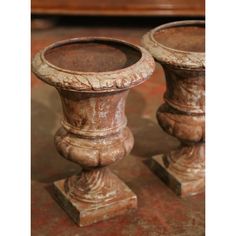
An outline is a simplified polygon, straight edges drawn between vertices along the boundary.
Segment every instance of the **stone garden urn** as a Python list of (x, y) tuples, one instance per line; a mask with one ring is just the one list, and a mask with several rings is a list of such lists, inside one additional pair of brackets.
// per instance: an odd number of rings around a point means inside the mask
[(158, 155), (153, 157), (152, 166), (161, 179), (173, 190), (180, 196), (193, 195), (204, 191), (205, 183), (205, 87), (205, 21), (182, 21), (165, 24), (158, 27), (148, 32), (143, 38), (143, 45), (163, 67), (165, 73), (166, 83), (166, 91), (164, 95), (164, 104), (160, 106), (157, 112), (157, 118), (161, 127), (169, 134), (177, 138), (181, 144), (179, 148), (163, 155)]
[(84, 226), (119, 215), (124, 214), (137, 207), (137, 198), (130, 188), (111, 172), (107, 166), (123, 158), (129, 154), (134, 144), (134, 139), (130, 130), (127, 126), (127, 119), (125, 113), (125, 104), (129, 89), (140, 84), (149, 78), (154, 71), (155, 63), (151, 55), (143, 48), (117, 39), (89, 37), (90, 38), (78, 38), (57, 42), (44, 49), (35, 55), (32, 64), (32, 69), (38, 78), (56, 88), (60, 96), (63, 110), (63, 119), (60, 127), (55, 136), (55, 145), (59, 153), (65, 158), (78, 164), (82, 167), (82, 171), (76, 175), (54, 182), (54, 192), (58, 202), (79, 226)]

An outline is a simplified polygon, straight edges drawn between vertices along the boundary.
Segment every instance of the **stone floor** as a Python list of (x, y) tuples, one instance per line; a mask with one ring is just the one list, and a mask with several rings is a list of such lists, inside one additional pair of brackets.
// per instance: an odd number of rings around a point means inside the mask
[[(156, 71), (150, 80), (131, 90), (127, 100), (126, 112), (128, 119), (128, 124), (135, 136), (135, 145), (130, 155), (119, 162), (110, 167), (138, 196), (138, 207), (137, 211), (128, 215), (121, 216), (83, 228), (78, 228), (53, 199), (51, 193), (51, 182), (76, 173), (80, 167), (64, 159), (56, 152), (53, 142), (53, 136), (60, 124), (61, 110), (59, 97), (55, 89), (38, 80), (32, 74), (32, 101), (31, 105), (32, 119), (32, 158), (31, 162), (32, 170), (31, 174), (32, 180), (31, 192), (32, 216), (32, 236), (91, 236), (95, 235), (104, 236), (198, 236), (204, 235), (205, 219), (205, 198), (204, 194), (182, 199), (176, 196), (149, 168), (150, 159), (152, 155), (169, 151), (179, 145), (176, 140), (162, 131), (156, 120), (155, 115), (158, 106), (163, 102), (162, 97), (165, 90), (165, 83), (162, 67), (157, 64)], [(32, 30), (32, 56), (39, 50), (53, 42), (67, 38), (83, 36), (105, 36), (119, 38), (139, 45), (141, 36), (153, 26), (130, 27), (118, 26), (96, 26), (76, 26), (71, 27), (59, 26), (46, 30)]]

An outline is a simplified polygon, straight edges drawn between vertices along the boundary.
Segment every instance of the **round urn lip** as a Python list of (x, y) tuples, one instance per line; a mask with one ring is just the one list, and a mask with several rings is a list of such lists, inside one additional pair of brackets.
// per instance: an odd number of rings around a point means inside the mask
[[(158, 42), (157, 38), (154, 36), (158, 33), (163, 31), (180, 27), (186, 28), (193, 27), (200, 27), (205, 29), (205, 20), (185, 20), (183, 21), (178, 21), (165, 24), (159, 26), (151, 30), (144, 35), (142, 39), (142, 43), (147, 50), (151, 53), (156, 60), (162, 64), (166, 64), (172, 66), (189, 70), (194, 69), (205, 70), (205, 50), (197, 51), (190, 49), (188, 50), (171, 47), (162, 42)], [(174, 37), (174, 33), (170, 36)]]
[[(155, 64), (154, 60), (147, 50), (139, 46), (130, 43), (123, 40), (106, 37), (78, 37), (80, 38), (75, 38), (59, 41), (48, 46), (36, 54), (32, 62), (32, 70), (38, 78), (51, 85), (56, 87), (56, 88), (74, 91), (87, 92), (110, 92), (128, 89), (137, 85), (143, 82), (151, 76), (155, 68)], [(60, 67), (50, 62), (45, 55), (50, 50), (65, 45), (84, 43), (84, 42), (91, 43), (97, 42), (120, 45), (136, 52), (137, 55), (140, 55), (137, 61), (123, 68), (120, 68), (109, 71), (98, 71), (100, 72), (93, 71), (89, 72), (72, 70)]]

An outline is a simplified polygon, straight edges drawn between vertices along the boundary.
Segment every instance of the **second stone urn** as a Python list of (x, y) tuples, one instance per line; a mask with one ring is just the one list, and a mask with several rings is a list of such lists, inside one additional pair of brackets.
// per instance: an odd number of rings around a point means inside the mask
[(37, 77), (57, 89), (61, 98), (64, 117), (60, 128), (55, 136), (55, 144), (58, 151), (63, 157), (82, 166), (83, 170), (76, 175), (54, 182), (54, 189), (56, 197), (59, 203), (78, 225), (84, 226), (122, 214), (137, 207), (137, 197), (120, 179), (109, 170), (107, 166), (123, 158), (129, 154), (133, 146), (134, 140), (131, 132), (127, 125), (127, 119), (125, 115), (125, 103), (129, 89), (145, 81), (153, 73), (155, 65), (153, 58), (145, 49), (120, 40), (108, 38), (77, 38), (55, 43), (36, 54), (32, 62), (33, 70)]
[(205, 183), (205, 21), (180, 21), (163, 25), (156, 28), (147, 33), (143, 38), (143, 43), (146, 49), (148, 49), (154, 57), (162, 66), (164, 70), (166, 79), (166, 91), (164, 95), (164, 104), (157, 110), (157, 118), (161, 127), (169, 134), (179, 139), (181, 145), (178, 149), (164, 155), (158, 155), (153, 157), (153, 167), (156, 172), (165, 183), (180, 196), (193, 195), (204, 191)]

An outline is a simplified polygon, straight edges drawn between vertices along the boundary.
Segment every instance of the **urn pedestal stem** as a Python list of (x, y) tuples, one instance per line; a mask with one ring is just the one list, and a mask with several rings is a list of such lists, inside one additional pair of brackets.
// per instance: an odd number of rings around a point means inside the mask
[(157, 155), (153, 157), (152, 166), (158, 175), (177, 195), (184, 196), (192, 195), (200, 193), (204, 191), (205, 183), (205, 52), (205, 21), (181, 21), (166, 24), (158, 27), (147, 33), (143, 38), (143, 43), (147, 49), (151, 52), (154, 57), (162, 66), (164, 70), (166, 79), (166, 91), (164, 95), (164, 104), (160, 106), (157, 112), (157, 119), (161, 127), (169, 134), (179, 139), (181, 144), (179, 148), (163, 155)]
[(125, 102), (130, 88), (139, 84), (149, 78), (154, 69), (154, 61), (149, 53), (145, 49), (120, 40), (105, 38), (77, 38), (56, 43), (46, 48), (35, 56), (33, 62), (33, 71), (40, 79), (55, 87), (60, 94), (63, 111), (63, 118), (61, 126), (55, 135), (55, 145), (59, 153), (65, 158), (78, 164), (82, 167), (82, 171), (76, 175), (54, 182), (54, 192), (58, 202), (79, 226), (86, 226), (119, 215), (127, 213), (137, 207), (137, 198), (131, 189), (109, 170), (108, 165), (120, 160), (129, 154), (133, 146), (134, 140), (131, 132), (127, 125), (127, 119), (125, 115)]

